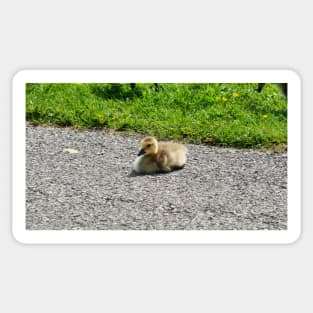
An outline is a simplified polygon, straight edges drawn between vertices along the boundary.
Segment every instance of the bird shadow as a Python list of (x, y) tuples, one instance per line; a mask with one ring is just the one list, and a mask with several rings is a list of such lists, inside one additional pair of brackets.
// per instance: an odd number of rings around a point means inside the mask
[(132, 171), (126, 176), (130, 177), (151, 176), (157, 177), (160, 176), (168, 175), (172, 173), (182, 169), (182, 167), (178, 168), (176, 168), (171, 171), (167, 172), (161, 172), (149, 174), (138, 173), (134, 171)]

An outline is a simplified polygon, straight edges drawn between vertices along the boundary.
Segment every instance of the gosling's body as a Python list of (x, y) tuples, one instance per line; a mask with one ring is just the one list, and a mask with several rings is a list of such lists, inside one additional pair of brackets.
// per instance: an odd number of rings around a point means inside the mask
[(170, 142), (159, 142), (153, 137), (147, 137), (142, 140), (141, 145), (141, 149), (139, 153), (137, 158), (133, 164), (133, 170), (138, 173), (145, 174), (162, 173), (183, 168), (186, 162), (187, 158), (187, 149), (184, 145), (176, 143)]

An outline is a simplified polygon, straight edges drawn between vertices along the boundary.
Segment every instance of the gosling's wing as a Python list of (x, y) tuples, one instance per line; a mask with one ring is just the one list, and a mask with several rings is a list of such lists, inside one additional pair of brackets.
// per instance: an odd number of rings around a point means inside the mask
[(171, 142), (160, 142), (159, 145), (159, 149), (162, 149), (166, 151), (174, 152), (178, 151), (186, 153), (187, 151), (187, 149), (185, 145), (179, 143)]
[(169, 142), (167, 142), (160, 144), (158, 155), (159, 154), (160, 155), (165, 154), (167, 158), (166, 162), (166, 166), (168, 166), (172, 168), (180, 168), (185, 164), (186, 160), (186, 156), (187, 150), (185, 146), (181, 144)]

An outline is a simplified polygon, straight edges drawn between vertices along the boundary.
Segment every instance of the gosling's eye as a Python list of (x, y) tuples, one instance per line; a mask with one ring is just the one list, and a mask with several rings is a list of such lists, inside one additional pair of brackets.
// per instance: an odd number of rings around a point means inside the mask
[(152, 145), (150, 144), (148, 144), (147, 147), (148, 148)]

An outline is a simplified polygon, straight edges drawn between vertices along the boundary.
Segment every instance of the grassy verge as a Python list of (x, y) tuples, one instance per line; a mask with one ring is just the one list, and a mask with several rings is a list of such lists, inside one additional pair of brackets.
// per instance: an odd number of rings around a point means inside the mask
[(287, 144), (287, 102), (276, 85), (267, 84), (261, 93), (257, 93), (257, 84), (160, 84), (160, 90), (156, 91), (153, 84), (136, 84), (136, 88), (131, 88), (130, 84), (27, 84), (26, 111), (26, 120), (35, 124), (48, 124), (62, 127), (67, 126), (78, 128), (109, 128), (121, 131), (133, 131), (153, 135), (162, 139), (182, 140), (187, 142), (202, 143), (239, 147), (268, 147)]

